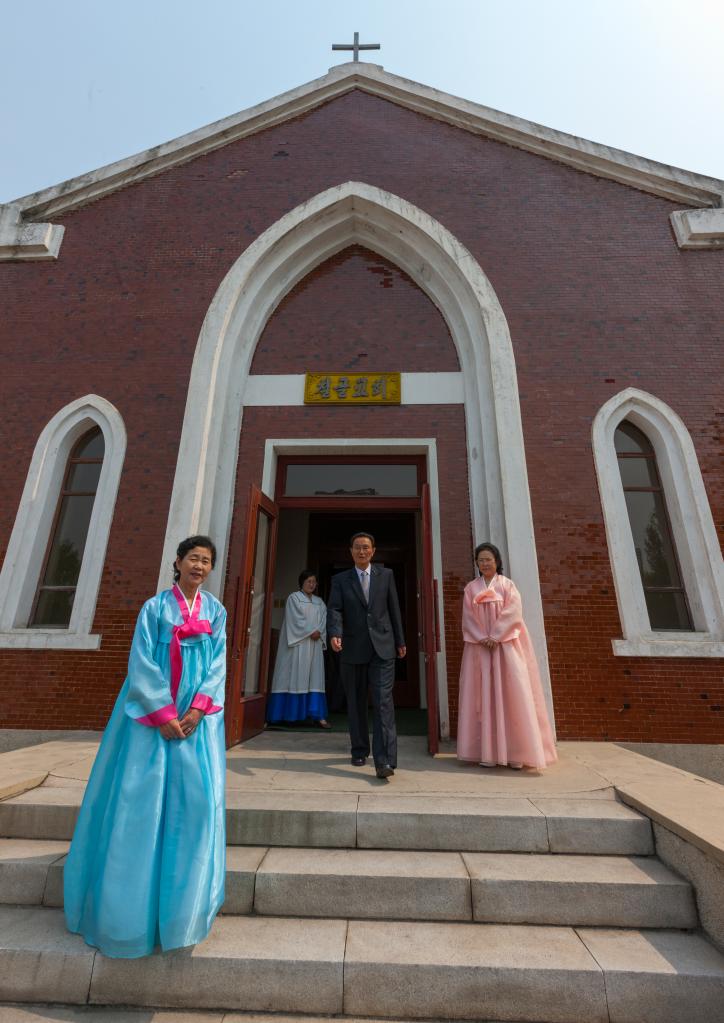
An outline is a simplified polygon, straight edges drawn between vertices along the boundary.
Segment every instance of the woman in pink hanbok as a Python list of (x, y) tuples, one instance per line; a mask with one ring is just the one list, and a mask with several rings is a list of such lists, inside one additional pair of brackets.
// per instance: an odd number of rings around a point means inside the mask
[(479, 576), (465, 587), (462, 617), (464, 648), (461, 665), (457, 751), (458, 758), (488, 767), (499, 765), (518, 769), (526, 767), (541, 769), (557, 760), (554, 738), (547, 712), (532, 644), (523, 619), (520, 594), (512, 581), (503, 575), (500, 553), (493, 544), (483, 543), (476, 548), (475, 555)]

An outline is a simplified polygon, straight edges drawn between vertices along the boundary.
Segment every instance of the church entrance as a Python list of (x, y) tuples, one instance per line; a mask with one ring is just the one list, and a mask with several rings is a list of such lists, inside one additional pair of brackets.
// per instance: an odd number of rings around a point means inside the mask
[[(351, 566), (350, 536), (365, 529), (376, 538), (375, 562), (393, 570), (407, 642), (407, 657), (396, 661), (395, 706), (401, 709), (428, 709), (429, 748), (436, 749), (438, 737), (436, 654), (439, 646), (433, 573), (429, 496), (424, 457), (409, 456), (365, 458), (361, 457), (279, 458), (274, 502), (252, 487), (249, 513), (245, 563), (241, 575), (233, 632), (235, 669), (230, 692), (227, 718), (230, 743), (245, 739), (263, 729), (266, 699), (271, 686), (285, 599), (298, 588), (297, 577), (304, 568), (311, 568), (318, 577), (318, 595), (327, 603), (333, 575)], [(340, 678), (339, 656), (328, 650), (325, 659), (326, 687), (331, 712), (345, 708)]]
[[(420, 693), (417, 592), (418, 569), (416, 516), (414, 512), (312, 512), (308, 514), (306, 551), (299, 550), (307, 556), (299, 566), (313, 568), (318, 578), (318, 595), (327, 603), (333, 575), (352, 566), (349, 548), (351, 535), (363, 529), (372, 533), (376, 543), (375, 563), (391, 569), (394, 574), (408, 649), (406, 659), (396, 661), (395, 706), (409, 708), (424, 706), (424, 694)], [(341, 709), (341, 687), (339, 681), (339, 656), (329, 651), (327, 658), (327, 694), (332, 709)], [(286, 524), (289, 520), (290, 538), (303, 548), (303, 530), (292, 525), (292, 519), (283, 510), (280, 516), (280, 549)], [(277, 557), (277, 572), (284, 571)], [(275, 585), (275, 603), (280, 589)]]

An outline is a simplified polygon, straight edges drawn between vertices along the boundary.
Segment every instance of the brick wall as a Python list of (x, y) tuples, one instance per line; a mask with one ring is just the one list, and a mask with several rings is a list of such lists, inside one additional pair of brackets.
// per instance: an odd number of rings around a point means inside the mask
[[(128, 429), (128, 447), (94, 627), (104, 635), (101, 651), (87, 653), (0, 651), (0, 720), (15, 728), (101, 726), (123, 676), (130, 635), (140, 603), (155, 586), (191, 363), (200, 325), (218, 285), (238, 254), (280, 216), (323, 189), (350, 179), (368, 182), (405, 198), (434, 216), (469, 248), (491, 280), (509, 322), (515, 352), (559, 735), (564, 738), (616, 738), (637, 741), (724, 741), (722, 661), (613, 658), (610, 638), (621, 636), (590, 445), (590, 424), (601, 404), (627, 385), (647, 390), (673, 406), (693, 438), (716, 522), (722, 522), (720, 378), (724, 319), (723, 252), (679, 251), (667, 220), (674, 204), (427, 119), (356, 91), (290, 122), (221, 149), (58, 219), (68, 227), (58, 262), (0, 266), (5, 361), (0, 386), (1, 451), (0, 543), (7, 543), (35, 440), (50, 417), (69, 401), (92, 391), (117, 406)], [(267, 373), (313, 370), (303, 354), (305, 342), (316, 359), (355, 360), (366, 350), (371, 367), (393, 342), (403, 370), (455, 369), (455, 356), (437, 312), (400, 272), (356, 249), (332, 265), (317, 269), (276, 312), (261, 339), (252, 370)], [(390, 409), (384, 426), (379, 410), (337, 410), (347, 427), (372, 435), (429, 435), (432, 421), (449, 465), (450, 493), (466, 493), (462, 409)], [(460, 587), (468, 575), (469, 512), (451, 500), (443, 519), (449, 668), (454, 681)], [(321, 410), (276, 410), (249, 409), (244, 418), (238, 485), (257, 474), (264, 435), (319, 430)], [(358, 319), (371, 298), (381, 320)], [(349, 306), (345, 335), (330, 329)], [(325, 303), (314, 322), (314, 304), (322, 295)]]

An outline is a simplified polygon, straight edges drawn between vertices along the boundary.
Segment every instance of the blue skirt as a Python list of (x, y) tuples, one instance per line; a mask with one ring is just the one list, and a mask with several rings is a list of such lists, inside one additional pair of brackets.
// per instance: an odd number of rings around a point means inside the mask
[[(141, 725), (125, 713), (126, 680), (107, 727), (89, 780), (64, 871), (64, 901), (67, 927), (108, 956), (130, 958), (148, 955), (158, 944), (165, 950), (196, 944), (206, 937), (224, 898), (225, 864), (225, 749), (223, 712), (206, 715), (188, 739), (165, 741), (157, 728)], [(193, 679), (200, 677), (201, 646), (183, 647), (184, 669), (176, 702), (181, 716), (190, 703), (195, 690)], [(168, 661), (168, 647), (158, 647), (158, 662)]]
[(295, 722), (310, 719), (317, 721), (327, 718), (327, 706), (325, 694), (320, 692), (295, 693), (279, 692), (269, 694), (266, 711), (266, 719), (268, 723), (285, 722)]

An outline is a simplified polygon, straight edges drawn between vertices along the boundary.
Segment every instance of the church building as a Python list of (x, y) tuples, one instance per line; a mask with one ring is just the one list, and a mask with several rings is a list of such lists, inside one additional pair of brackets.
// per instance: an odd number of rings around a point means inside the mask
[(324, 599), (334, 573), (350, 565), (349, 536), (362, 529), (376, 536), (378, 560), (396, 573), (409, 655), (397, 664), (396, 706), (426, 709), (430, 750), (456, 733), (463, 587), (474, 575), (473, 548), (486, 539), (496, 544), (519, 590), (559, 739), (724, 743), (724, 580), (717, 524), (724, 522), (721, 355), (724, 338), (724, 183), (558, 132), (395, 76), (373, 64), (350, 62), (306, 85), (161, 146), (0, 207), (2, 493), (0, 497), (0, 718), (5, 728), (103, 728), (124, 677), (132, 632), (141, 602), (169, 584), (176, 545), (189, 534), (210, 534), (219, 558), (207, 585), (229, 609), (228, 744), (261, 731), (284, 601), (305, 566), (316, 571)]

